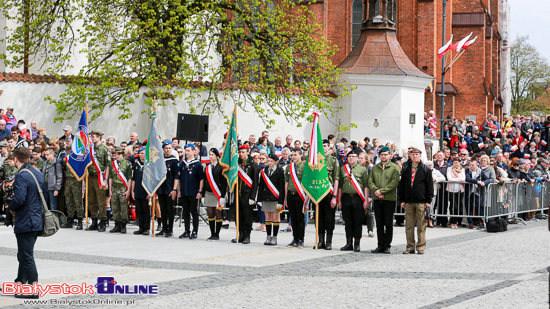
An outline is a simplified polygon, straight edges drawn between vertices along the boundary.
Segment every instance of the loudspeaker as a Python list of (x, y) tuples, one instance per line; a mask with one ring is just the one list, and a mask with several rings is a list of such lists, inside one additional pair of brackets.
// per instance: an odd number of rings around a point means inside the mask
[(178, 113), (177, 126), (176, 138), (180, 140), (194, 141), (203, 142), (208, 142), (208, 131), (209, 115), (204, 116), (189, 114)]

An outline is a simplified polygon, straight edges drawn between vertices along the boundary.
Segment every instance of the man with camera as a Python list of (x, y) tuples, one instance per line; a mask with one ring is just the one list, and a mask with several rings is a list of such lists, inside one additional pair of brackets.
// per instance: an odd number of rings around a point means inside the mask
[[(30, 157), (30, 153), (27, 148), (21, 147), (13, 150), (15, 164), (20, 172), (15, 176), (14, 187), (14, 194), (13, 199), (9, 205), (9, 209), (15, 217), (14, 228), (14, 232), (16, 236), (18, 249), (17, 257), (19, 262), (18, 274), (15, 282), (31, 285), (38, 281), (38, 275), (34, 258), (34, 245), (38, 235), (43, 230), (43, 206), (39, 194), (36, 179), (40, 185), (42, 192), (47, 192), (43, 174), (29, 164)], [(24, 295), (16, 294), (15, 297), (20, 298), (38, 298), (38, 295)], [(28, 170), (29, 172), (22, 172), (22, 170)]]

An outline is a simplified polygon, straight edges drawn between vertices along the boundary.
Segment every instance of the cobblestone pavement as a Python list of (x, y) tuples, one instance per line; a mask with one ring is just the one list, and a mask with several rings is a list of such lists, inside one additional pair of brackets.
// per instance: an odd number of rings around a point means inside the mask
[[(83, 282), (95, 285), (99, 276), (113, 277), (120, 285), (159, 284), (159, 295), (87, 295), (83, 296), (49, 295), (41, 299), (49, 304), (36, 304), (31, 307), (65, 308), (64, 303), (81, 301), (88, 307), (104, 308), (119, 303), (141, 308), (179, 307), (200, 308), (444, 308), (548, 308), (549, 291), (550, 239), (546, 221), (509, 226), (509, 232), (493, 234), (462, 228), (457, 230), (434, 228), (427, 231), (428, 245), (425, 255), (401, 255), (405, 247), (404, 227), (394, 227), (394, 240), (391, 255), (377, 255), (369, 252), (376, 247), (376, 238), (363, 237), (361, 245), (362, 252), (358, 253), (338, 251), (345, 241), (343, 225), (337, 225), (334, 238), (334, 251), (312, 250), (314, 242), (314, 225), (307, 226), (305, 249), (287, 248), (286, 244), (291, 241), (291, 233), (280, 233), (278, 247), (264, 247), (265, 232), (253, 231), (251, 245), (233, 244), (229, 240), (235, 236), (235, 227), (222, 231), (220, 242), (208, 242), (209, 233), (207, 225), (200, 225), (198, 240), (178, 239), (183, 230), (178, 227), (173, 238), (137, 236), (132, 234), (136, 227), (131, 224), (127, 235), (70, 230), (64, 229), (51, 238), (39, 238), (35, 248), (35, 255), (41, 284), (79, 284)], [(16, 242), (11, 228), (1, 227), (0, 232), (0, 282), (13, 281), (17, 272)], [(22, 300), (0, 294), (0, 306), (17, 306), (23, 304)]]

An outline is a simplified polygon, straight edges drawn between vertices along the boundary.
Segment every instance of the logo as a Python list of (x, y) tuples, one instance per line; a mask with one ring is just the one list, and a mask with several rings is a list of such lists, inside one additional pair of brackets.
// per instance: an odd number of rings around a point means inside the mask
[(310, 165), (310, 167), (312, 170), (313, 171), (317, 170), (321, 171), (324, 168), (326, 160), (325, 161), (325, 156), (324, 156), (319, 152), (317, 156), (317, 164)]
[(158, 285), (122, 285), (115, 281), (114, 277), (98, 277), (95, 287), (98, 294), (106, 295), (121, 294), (125, 294), (129, 295), (134, 294), (158, 294)]
[(150, 162), (155, 163), (159, 158), (159, 153), (157, 149), (153, 147), (151, 147), (149, 152), (150, 158)]

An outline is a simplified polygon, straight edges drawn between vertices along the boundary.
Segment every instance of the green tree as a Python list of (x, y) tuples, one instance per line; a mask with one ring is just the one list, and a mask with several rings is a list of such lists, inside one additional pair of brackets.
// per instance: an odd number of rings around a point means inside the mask
[(530, 44), (528, 36), (520, 36), (516, 38), (511, 47), (511, 83), (512, 91), (511, 114), (523, 113), (531, 111), (548, 111), (548, 106), (540, 105), (541, 101), (536, 99), (545, 92), (547, 83), (550, 79), (550, 67), (547, 60), (538, 51), (534, 46)]
[(240, 108), (249, 103), (258, 116), (269, 126), (274, 124), (271, 114), (284, 115), (288, 120), (296, 121), (308, 115), (310, 110), (319, 110), (331, 117), (337, 109), (331, 103), (335, 98), (329, 90), (338, 84), (339, 70), (329, 60), (335, 50), (327, 40), (319, 35), (320, 28), (307, 4), (298, 4), (293, 0), (277, 0), (273, 2), (262, 0), (107, 0), (5, 0), (0, 9), (9, 21), (20, 26), (10, 30), (6, 40), (7, 53), (1, 56), (9, 67), (19, 67), (24, 64), (26, 54), (30, 65), (42, 65), (49, 74), (58, 75), (72, 67), (75, 54), (85, 54), (89, 61), (77, 74), (70, 76), (72, 80), (67, 89), (59, 98), (45, 98), (56, 106), (59, 114), (58, 120), (72, 117), (86, 102), (90, 103), (91, 120), (96, 119), (107, 108), (118, 108), (121, 112), (121, 119), (132, 117), (129, 107), (142, 95), (146, 96), (146, 103), (151, 106), (156, 99), (183, 98), (193, 112), (219, 111), (223, 100), (232, 99)]

